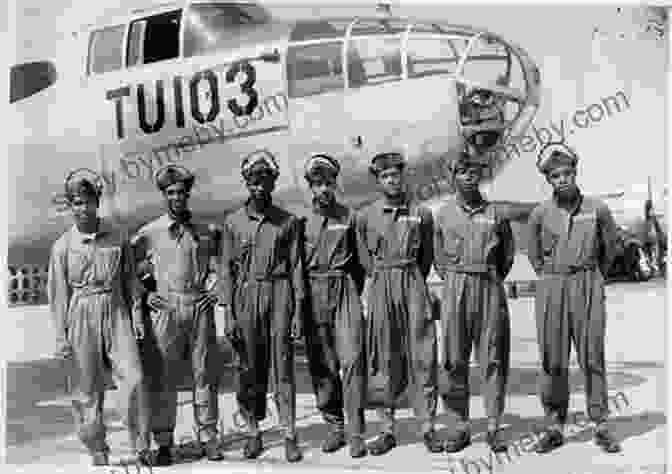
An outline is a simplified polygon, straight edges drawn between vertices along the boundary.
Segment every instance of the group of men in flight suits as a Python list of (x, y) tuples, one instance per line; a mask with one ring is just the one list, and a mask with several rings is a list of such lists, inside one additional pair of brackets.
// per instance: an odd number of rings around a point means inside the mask
[[(222, 368), (218, 367), (216, 327), (222, 328), (234, 350), (236, 399), (249, 431), (242, 454), (252, 460), (264, 451), (259, 423), (267, 414), (267, 394), (272, 392), (284, 432), (286, 461), (302, 460), (296, 430), (295, 338), (305, 337), (307, 357), (318, 409), (329, 428), (321, 450), (332, 453), (349, 444), (351, 457), (385, 454), (396, 446), (395, 409), (411, 406), (427, 451), (456, 453), (470, 445), (469, 380), (471, 351), (475, 349), (488, 421), (486, 440), (493, 453), (508, 450), (499, 425), (505, 406), (510, 350), (510, 319), (503, 281), (513, 265), (514, 241), (506, 210), (486, 200), (478, 189), (486, 161), (478, 154), (465, 151), (450, 165), (457, 195), (435, 212), (407, 198), (404, 157), (399, 153), (377, 154), (369, 166), (381, 192), (380, 199), (357, 213), (336, 200), (340, 164), (331, 155), (312, 155), (305, 164), (305, 178), (313, 196), (313, 208), (306, 216), (298, 217), (276, 205), (271, 198), (280, 169), (270, 155), (254, 155), (243, 162), (241, 172), (250, 196), (245, 205), (224, 220), (216, 251), (205, 237), (211, 230), (192, 220), (187, 201), (196, 177), (187, 169), (173, 164), (158, 170), (154, 180), (166, 203), (166, 213), (130, 236), (97, 216), (103, 181), (93, 172), (76, 171), (66, 179), (66, 194), (76, 223), (53, 246), (49, 269), (48, 295), (62, 357), (74, 360), (81, 376), (74, 407), (78, 435), (97, 466), (109, 463), (103, 414), (106, 372), (113, 374), (132, 445), (142, 464), (167, 465), (172, 464), (181, 360), (189, 360), (192, 366), (194, 419), (203, 457), (221, 461), (218, 427), (218, 390)], [(616, 235), (613, 218), (605, 204), (581, 195), (575, 181), (578, 156), (564, 145), (545, 150), (537, 165), (553, 188), (553, 196), (534, 210), (530, 218), (529, 260), (537, 273), (536, 315), (541, 366), (540, 397), (549, 425), (535, 448), (542, 454), (563, 444), (569, 397), (568, 375), (570, 340), (574, 341), (586, 384), (588, 415), (595, 424), (595, 442), (609, 453), (621, 450), (607, 428), (607, 393), (604, 354), (605, 317), (604, 276), (613, 256)], [(365, 412), (374, 407), (383, 421), (380, 436), (365, 444)], [(451, 419), (449, 434), (441, 440), (434, 427), (439, 397)], [(433, 266), (443, 282), (438, 312), (426, 280)], [(437, 343), (437, 318), (443, 341), (440, 355)], [(150, 453), (151, 438), (159, 447), (155, 456)]]

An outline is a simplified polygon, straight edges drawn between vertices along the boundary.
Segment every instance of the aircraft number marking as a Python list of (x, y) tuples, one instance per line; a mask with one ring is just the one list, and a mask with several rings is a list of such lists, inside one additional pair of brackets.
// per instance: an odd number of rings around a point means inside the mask
[(236, 61), (226, 73), (226, 83), (233, 83), (237, 75), (241, 72), (245, 73), (246, 78), (240, 85), (241, 92), (248, 96), (248, 102), (244, 108), (240, 106), (235, 98), (227, 100), (229, 110), (236, 116), (250, 115), (258, 105), (258, 92), (253, 88), (256, 81), (256, 70), (248, 61)]
[[(236, 84), (239, 73), (244, 74), (244, 80), (238, 84), (242, 93), (248, 97), (246, 105), (242, 106), (235, 97), (226, 101), (228, 110), (233, 114), (234, 119), (245, 116), (250, 117), (260, 104), (259, 91), (255, 87), (257, 76), (256, 68), (245, 59), (232, 63), (222, 78), (219, 71), (208, 69), (198, 72), (185, 83), (191, 106), (191, 116), (198, 124), (212, 123), (220, 113), (219, 79), (229, 84)], [(114, 102), (114, 107), (116, 122), (116, 137), (121, 140), (125, 138), (128, 130), (124, 118), (124, 99), (134, 100), (137, 111), (139, 128), (145, 135), (159, 132), (166, 123), (166, 81), (160, 79), (155, 81), (153, 99), (149, 99), (147, 92), (153, 86), (148, 84), (137, 84), (135, 94), (132, 94), (132, 87), (127, 85), (106, 92), (105, 100)], [(185, 109), (182, 76), (175, 76), (167, 84), (173, 83), (175, 125), (179, 128), (185, 128)], [(205, 82), (208, 89), (205, 96), (209, 101), (209, 108), (207, 112), (201, 112), (201, 97), (198, 90), (200, 82)], [(150, 107), (155, 107), (154, 122), (148, 121)]]

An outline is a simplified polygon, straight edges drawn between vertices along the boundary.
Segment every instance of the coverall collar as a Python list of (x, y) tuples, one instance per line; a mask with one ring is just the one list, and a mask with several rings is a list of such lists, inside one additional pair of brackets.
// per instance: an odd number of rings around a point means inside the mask
[(263, 211), (259, 212), (255, 210), (251, 204), (251, 200), (249, 198), (245, 203), (245, 210), (246, 214), (249, 219), (254, 220), (260, 221), (267, 218), (273, 207), (272, 201), (268, 203), (267, 207)]
[(554, 203), (559, 209), (566, 210), (571, 216), (576, 215), (579, 211), (583, 203), (583, 196), (580, 190), (578, 190), (577, 196), (571, 208), (567, 210), (567, 209), (559, 204), (558, 198), (554, 193), (553, 198)]
[(470, 215), (483, 211), (488, 204), (488, 202), (479, 191), (478, 195), (478, 199), (474, 202), (473, 206), (465, 201), (462, 196), (458, 194), (456, 197), (456, 201), (457, 203), (463, 211)]
[(399, 202), (399, 203), (395, 204), (388, 202), (386, 198), (383, 198), (383, 212), (408, 212), (410, 205), (409, 199), (405, 194)]
[(112, 229), (111, 225), (105, 220), (99, 217), (98, 220), (98, 230), (93, 233), (83, 233), (78, 229), (77, 225), (73, 225), (73, 233), (76, 238), (82, 243), (86, 243), (94, 241), (103, 236), (109, 233)]

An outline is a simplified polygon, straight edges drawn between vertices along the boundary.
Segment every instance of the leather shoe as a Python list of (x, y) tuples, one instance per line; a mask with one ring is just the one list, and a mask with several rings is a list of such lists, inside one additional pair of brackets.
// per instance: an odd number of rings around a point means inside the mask
[(248, 437), (248, 438), (244, 447), (243, 454), (246, 459), (254, 459), (258, 458), (261, 454), (263, 450), (263, 444), (261, 434), (256, 434), (258, 435)]
[(220, 461), (224, 459), (224, 457), (220, 450), (219, 441), (214, 438), (203, 444), (203, 456), (207, 458), (210, 461)]
[(95, 466), (105, 466), (109, 465), (109, 460), (108, 453), (105, 451), (98, 451), (100, 452), (95, 452), (91, 454), (92, 460), (92, 465)]
[(303, 460), (303, 455), (301, 450), (300, 450), (296, 436), (285, 439), (285, 455), (287, 462), (293, 463)]
[(362, 437), (358, 436), (353, 436), (350, 441), (350, 456), (353, 458), (360, 458), (366, 456), (368, 453), (367, 447)]
[(337, 451), (346, 445), (346, 441), (344, 433), (341, 431), (334, 430), (329, 433), (327, 437), (322, 444), (321, 448), (323, 453), (332, 453)]
[(382, 434), (368, 445), (368, 450), (372, 456), (377, 456), (382, 455), (388, 452), (392, 449), (397, 445), (395, 436), (391, 434), (387, 433), (386, 434)]
[(597, 429), (594, 435), (595, 444), (601, 448), (603, 452), (610, 453), (617, 453), (621, 451), (621, 446), (614, 438), (608, 430), (604, 429)]
[(423, 434), (423, 441), (426, 448), (430, 453), (438, 453), (443, 452), (444, 448), (444, 444), (438, 438), (435, 431), (431, 430)]
[(168, 466), (173, 464), (172, 450), (170, 446), (160, 446), (154, 463), (155, 466)]
[(563, 445), (564, 443), (564, 436), (561, 431), (555, 430), (547, 430), (542, 436), (536, 446), (535, 451), (536, 453), (541, 454), (547, 453)]
[(137, 461), (140, 465), (144, 466), (151, 467), (154, 465), (154, 460), (152, 459), (152, 455), (151, 450), (147, 449), (144, 449), (137, 452)]
[(466, 430), (460, 431), (457, 434), (450, 437), (446, 440), (444, 444), (444, 448), (447, 453), (455, 453), (459, 452), (463, 450), (471, 444), (471, 433)]
[(492, 452), (497, 453), (503, 452), (507, 451), (508, 447), (506, 442), (502, 438), (500, 434), (501, 430), (492, 430), (487, 433), (486, 437), (486, 441), (490, 448)]

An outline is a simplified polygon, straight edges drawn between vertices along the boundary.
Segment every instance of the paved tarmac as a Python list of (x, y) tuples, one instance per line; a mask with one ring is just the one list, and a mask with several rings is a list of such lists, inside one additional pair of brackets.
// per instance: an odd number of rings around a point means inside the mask
[[(601, 452), (593, 443), (590, 429), (586, 424), (582, 376), (575, 362), (571, 374), (571, 423), (567, 427), (568, 443), (550, 454), (538, 455), (529, 451), (543, 420), (537, 394), (538, 358), (532, 298), (509, 300), (512, 317), (512, 367), (504, 422), (513, 445), (507, 455), (490, 456), (483, 435), (485, 424), (483, 402), (476, 374), (471, 377), (472, 390), (471, 405), (474, 439), (473, 445), (457, 455), (428, 454), (415, 431), (417, 427), (408, 409), (399, 411), (399, 446), (387, 455), (354, 460), (349, 457), (347, 448), (328, 456), (318, 449), (326, 428), (314, 408), (314, 402), (304, 362), (297, 362), (299, 386), (297, 403), (299, 436), (306, 460), (293, 466), (284, 462), (284, 450), (279, 433), (271, 431), (265, 438), (267, 451), (256, 461), (243, 460), (233, 417), (236, 408), (231, 392), (231, 373), (227, 370), (220, 399), (222, 425), (227, 433), (222, 437), (226, 461), (218, 463), (185, 459), (170, 468), (153, 468), (157, 472), (219, 472), (238, 473), (275, 471), (282, 472), (383, 472), (508, 473), (581, 474), (664, 473), (666, 438), (666, 373), (664, 368), (666, 289), (663, 279), (644, 283), (614, 283), (607, 287), (608, 314), (606, 352), (613, 430), (623, 446), (623, 453), (609, 455)], [(11, 362), (8, 374), (7, 427), (9, 472), (137, 473), (136, 467), (123, 468), (119, 463), (131, 459), (125, 431), (112, 410), (107, 414), (113, 466), (102, 468), (89, 467), (89, 458), (74, 435), (68, 401), (64, 396), (64, 376), (55, 361), (31, 359), (30, 353), (49, 353), (48, 344), (25, 338), (26, 349)], [(180, 394), (181, 402), (177, 437), (185, 442), (179, 453), (188, 456), (191, 421), (190, 392)], [(374, 412), (369, 412), (367, 437), (374, 438), (379, 424)], [(446, 429), (451, 421), (441, 414), (438, 419), (439, 428)], [(263, 426), (271, 428), (277, 418), (273, 411)]]

